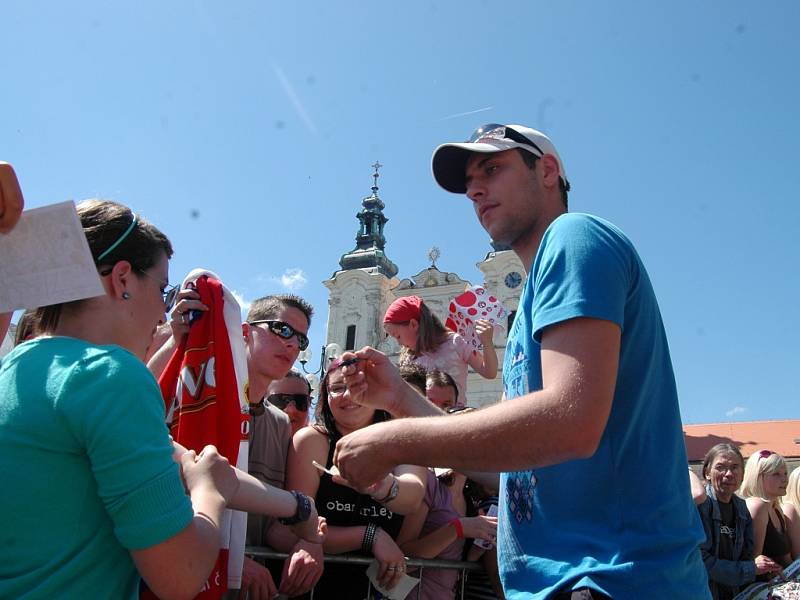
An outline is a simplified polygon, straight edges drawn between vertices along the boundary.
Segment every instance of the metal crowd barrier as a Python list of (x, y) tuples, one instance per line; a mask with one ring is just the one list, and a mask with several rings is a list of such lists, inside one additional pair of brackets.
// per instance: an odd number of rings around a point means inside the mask
[[(485, 573), (481, 564), (477, 562), (456, 561), (448, 560), (407, 558), (407, 567), (414, 567), (419, 569), (412, 575), (422, 581), (425, 568), (455, 569), (460, 571), (458, 596), (459, 600), (496, 600), (496, 597), (492, 591), (476, 590), (470, 590), (467, 596), (467, 573)], [(344, 554), (335, 555), (324, 554), (324, 564), (363, 564), (365, 568), (372, 562), (373, 558)], [(245, 548), (245, 553), (252, 558), (285, 560), (289, 555), (284, 552), (277, 552), (269, 548), (249, 546)], [(421, 590), (418, 585), (416, 589), (406, 600), (419, 600)], [(368, 591), (371, 596), (372, 588), (371, 582)], [(315, 594), (312, 589), (311, 596), (312, 600)]]

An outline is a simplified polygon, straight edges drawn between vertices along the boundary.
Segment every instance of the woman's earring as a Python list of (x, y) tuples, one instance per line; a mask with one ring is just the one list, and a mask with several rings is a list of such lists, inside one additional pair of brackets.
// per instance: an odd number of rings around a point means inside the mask
[(127, 300), (131, 298), (130, 294), (126, 291), (125, 290), (122, 294), (122, 298), (125, 300)]

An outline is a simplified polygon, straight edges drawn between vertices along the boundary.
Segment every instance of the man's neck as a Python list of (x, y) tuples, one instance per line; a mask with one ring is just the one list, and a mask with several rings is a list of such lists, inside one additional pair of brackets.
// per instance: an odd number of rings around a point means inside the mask
[(266, 395), (268, 389), (273, 380), (253, 372), (248, 368), (248, 401), (252, 404), (257, 404), (261, 402)]
[(544, 235), (547, 229), (553, 221), (566, 211), (560, 210), (547, 217), (539, 220), (536, 227), (531, 231), (511, 244), (512, 250), (517, 254), (521, 261), (526, 272), (530, 271)]

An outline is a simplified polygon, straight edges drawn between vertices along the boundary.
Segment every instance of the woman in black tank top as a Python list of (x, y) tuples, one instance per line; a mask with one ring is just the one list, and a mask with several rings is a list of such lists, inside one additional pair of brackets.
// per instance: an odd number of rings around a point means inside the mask
[(745, 498), (753, 520), (754, 546), (754, 555), (764, 554), (785, 568), (791, 561), (791, 545), (780, 503), (780, 498), (785, 495), (788, 482), (786, 464), (782, 456), (769, 450), (760, 450), (751, 455), (746, 464), (741, 494)]
[[(328, 533), (322, 549), (328, 554), (352, 553), (374, 557), (378, 562), (378, 581), (386, 587), (393, 587), (405, 574), (405, 559), (403, 553), (394, 541), (402, 524), (402, 515), (415, 512), (424, 497), (426, 472), (425, 468), (402, 465), (383, 480), (367, 490), (355, 490), (314, 466), (314, 461), (330, 470), (336, 442), (344, 435), (388, 418), (388, 414), (360, 404), (357, 398), (346, 397), (344, 379), (338, 364), (333, 362), (321, 384), (315, 426), (300, 429), (292, 441), (287, 462), (287, 489), (297, 489), (315, 498), (318, 513), (327, 519)], [(365, 566), (361, 564), (332, 564), (327, 561), (323, 574), (314, 591), (314, 599), (361, 600), (367, 597), (369, 586)]]

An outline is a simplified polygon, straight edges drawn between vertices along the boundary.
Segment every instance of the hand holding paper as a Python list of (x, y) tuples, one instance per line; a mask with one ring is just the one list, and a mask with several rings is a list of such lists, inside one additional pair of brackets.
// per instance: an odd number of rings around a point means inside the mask
[(18, 221), (24, 208), (24, 202), (20, 186), (13, 168), (9, 163), (0, 161), (0, 233), (5, 234), (9, 233), (14, 227)]

